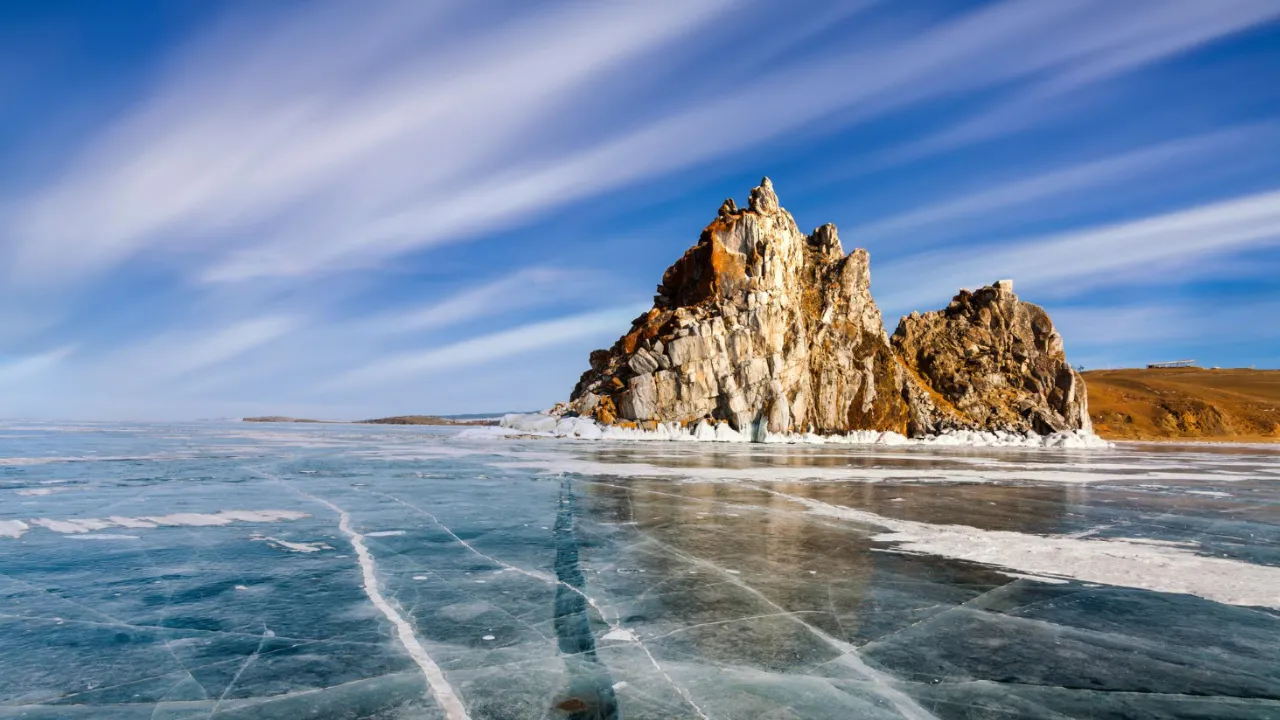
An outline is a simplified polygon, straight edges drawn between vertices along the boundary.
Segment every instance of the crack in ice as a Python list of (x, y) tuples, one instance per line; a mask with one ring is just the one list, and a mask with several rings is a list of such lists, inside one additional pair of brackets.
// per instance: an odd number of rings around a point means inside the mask
[(616, 613), (617, 620), (610, 620), (607, 614), (597, 600), (580, 589), (547, 573), (527, 570), (497, 559), (479, 550), (461, 538), (429, 511), (386, 493), (378, 493), (396, 502), (428, 516), (451, 537), (472, 552), (499, 566), (555, 586), (559, 586), (579, 595), (595, 610), (603, 622), (610, 627), (610, 633), (617, 632), (626, 633), (633, 642), (641, 649), (657, 672), (668, 682), (694, 711), (704, 720), (710, 720), (709, 716), (696, 704), (688, 690), (677, 683), (665, 670), (635, 633), (625, 628)]
[(910, 720), (937, 720), (936, 716), (930, 713), (909, 696), (891, 685), (892, 677), (886, 673), (870, 666), (862, 659), (856, 646), (833, 636), (800, 618), (797, 613), (786, 609), (755, 588), (744, 582), (736, 575), (708, 560), (688, 554), (655, 538), (646, 536), (650, 542), (690, 563), (704, 567), (725, 575), (730, 583), (751, 594), (804, 628), (840, 652), (843, 661), (872, 681), (885, 699), (902, 715)]
[(259, 657), (266, 643), (274, 634), (268, 629), (264, 622), (263, 627), (264, 629), (258, 645), (251, 655), (244, 660), (231, 680), (212, 706), (208, 717), (213, 718), (216, 714), (222, 702), (233, 689), (246, 669)]
[(365, 544), (363, 535), (352, 529), (349, 513), (333, 503), (295, 488), (297, 492), (329, 508), (339, 516), (339, 529), (348, 539), (357, 555), (358, 563), (362, 573), (363, 589), (373, 604), (393, 626), (401, 644), (423, 673), (433, 696), (449, 720), (470, 720), (465, 707), (439, 667), (425, 650), (409, 622), (394, 609), (382, 595), (376, 575), (376, 562)]
[(505, 569), (513, 571), (549, 584), (555, 584), (560, 581), (550, 574), (534, 570), (528, 570), (505, 562), (491, 556), (479, 550), (456, 534), (447, 526), (438, 519), (436, 515), (418, 506), (386, 493), (377, 493), (407, 507), (425, 515), (446, 532), (450, 537), (473, 553)]

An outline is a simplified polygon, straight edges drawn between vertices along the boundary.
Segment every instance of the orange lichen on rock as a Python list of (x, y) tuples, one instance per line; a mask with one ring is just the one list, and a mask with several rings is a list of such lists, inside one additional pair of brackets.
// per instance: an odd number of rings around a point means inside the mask
[(610, 396), (602, 396), (595, 407), (594, 414), (595, 418), (601, 423), (605, 425), (610, 425), (614, 423), (616, 419), (616, 410), (613, 400)]

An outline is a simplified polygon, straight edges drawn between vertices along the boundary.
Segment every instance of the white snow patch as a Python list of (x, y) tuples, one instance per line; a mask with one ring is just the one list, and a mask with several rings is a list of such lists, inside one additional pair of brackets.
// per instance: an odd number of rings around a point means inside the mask
[(600, 638), (601, 640), (616, 641), (638, 642), (638, 639), (632, 631), (621, 627), (618, 627), (611, 630)]
[(71, 535), (72, 539), (85, 540), (136, 540), (141, 538), (135, 535), (104, 533), (91, 533), (80, 535)]
[(79, 533), (86, 533), (113, 527), (114, 523), (108, 520), (93, 518), (58, 520), (47, 518), (38, 518), (31, 521), (32, 525), (44, 527), (55, 532), (68, 534)]
[(0, 520), (0, 537), (19, 538), (29, 529), (29, 525), (25, 522), (21, 520)]
[(272, 545), (292, 552), (305, 553), (312, 553), (324, 550), (333, 550), (333, 547), (323, 542), (312, 542), (308, 543), (287, 541), (271, 536), (258, 536), (251, 539), (265, 541)]
[(517, 433), (563, 438), (650, 441), (742, 443), (754, 441), (768, 443), (801, 444), (901, 445), (1085, 449), (1111, 448), (1115, 445), (1083, 430), (1041, 436), (1033, 432), (1022, 434), (1003, 432), (948, 431), (938, 435), (910, 438), (891, 431), (884, 432), (869, 430), (855, 431), (842, 435), (822, 436), (811, 433), (777, 434), (764, 431), (753, 433), (739, 432), (726, 423), (713, 423), (703, 420), (691, 427), (674, 422), (658, 423), (653, 430), (647, 430), (601, 425), (588, 418), (576, 417), (559, 418), (542, 413), (505, 415), (498, 428), (484, 428), (489, 432), (482, 434), (461, 433), (458, 437), (476, 438), (508, 435)]
[(109, 519), (117, 525), (122, 527), (139, 529), (146, 528), (152, 528), (157, 527), (155, 523), (143, 519), (119, 516), (110, 516)]
[(308, 513), (286, 510), (225, 510), (215, 513), (177, 513), (159, 516), (145, 516), (139, 519), (165, 526), (220, 526), (238, 522), (275, 522), (287, 520), (296, 520), (308, 517)]
[[(37, 518), (30, 521), (31, 525), (42, 527), (58, 533), (78, 535), (116, 527), (135, 529), (154, 528), (158, 526), (220, 526), (238, 522), (272, 522), (310, 517), (307, 513), (288, 510), (227, 510), (216, 513), (178, 513), (160, 516), (137, 517), (111, 516), (107, 518), (75, 518), (67, 519)], [(29, 528), (23, 521), (0, 521), (0, 537), (18, 537)]]
[(1234, 496), (1230, 493), (1219, 491), (1189, 490), (1185, 493), (1196, 495), (1218, 498), (1229, 498)]
[(406, 534), (406, 531), (402, 530), (391, 530), (389, 531), (378, 531), (364, 534), (367, 537), (374, 537), (372, 538), (385, 537), (402, 536)]
[(145, 516), (140, 519), (164, 526), (219, 526), (231, 524), (231, 519), (218, 514), (192, 513), (175, 513), (161, 516)]
[(58, 488), (47, 487), (43, 488), (30, 488), (17, 490), (16, 494), (23, 496), (45, 496), (60, 492), (67, 490), (67, 488)]

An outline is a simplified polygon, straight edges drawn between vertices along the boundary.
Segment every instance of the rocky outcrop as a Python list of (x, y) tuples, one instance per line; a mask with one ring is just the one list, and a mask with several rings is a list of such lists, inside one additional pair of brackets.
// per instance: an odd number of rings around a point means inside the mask
[[(766, 432), (837, 434), (857, 430), (890, 430), (913, 436), (955, 429), (1073, 428), (1069, 407), (1084, 400), (1075, 375), (1060, 383), (1055, 377), (1061, 342), (1040, 334), (1049, 321), (1040, 309), (1000, 295), (999, 320), (987, 304), (971, 313), (959, 299), (949, 310), (906, 319), (892, 345), (870, 291), (869, 255), (862, 249), (845, 254), (833, 224), (802, 234), (765, 177), (742, 210), (728, 199), (695, 245), (665, 272), (652, 306), (611, 349), (591, 352), (590, 365), (561, 412), (591, 417), (606, 425), (650, 427), (659, 422), (695, 423), (704, 420), (726, 422), (736, 430), (759, 438)], [(973, 364), (970, 346), (999, 355), (992, 365)], [(982, 411), (984, 399), (1012, 404), (996, 413)], [(984, 321), (982, 333), (967, 329)], [(1046, 386), (1046, 372), (1056, 379)]]
[(979, 427), (1045, 434), (1080, 429), (1090, 430), (1084, 381), (1066, 360), (1062, 339), (1042, 307), (1022, 301), (1014, 294), (1012, 281), (1004, 280), (972, 292), (963, 289), (944, 310), (912, 314), (902, 319), (892, 337), (892, 344), (901, 361), (966, 419)]

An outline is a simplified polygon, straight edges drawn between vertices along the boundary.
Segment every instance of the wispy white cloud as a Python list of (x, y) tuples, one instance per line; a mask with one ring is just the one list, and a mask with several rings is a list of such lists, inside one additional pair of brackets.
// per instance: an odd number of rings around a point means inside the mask
[(299, 324), (297, 319), (292, 317), (268, 316), (240, 321), (219, 330), (206, 337), (192, 338), (192, 342), (185, 345), (177, 356), (167, 358), (164, 366), (166, 371), (172, 374), (181, 374), (229, 361), (265, 344), (275, 340), (295, 329)]
[(616, 334), (628, 327), (631, 320), (644, 310), (636, 306), (623, 306), (541, 322), (533, 323), (432, 349), (395, 354), (344, 374), (330, 383), (330, 387), (338, 389), (392, 383), (411, 377), (424, 378), (428, 373), (462, 366), (479, 365), (588, 337)]
[(282, 338), (302, 326), (301, 317), (282, 315), (267, 315), (233, 320), (198, 329), (194, 328), (163, 333), (107, 353), (89, 368), (90, 377), (97, 383), (117, 388), (150, 386), (158, 388), (175, 379), (241, 359), (248, 354)]
[(580, 294), (582, 288), (581, 277), (583, 273), (557, 268), (536, 267), (522, 269), (493, 281), (468, 288), (429, 305), (406, 310), (392, 311), (358, 319), (356, 323), (362, 331), (375, 334), (390, 334), (432, 331), (504, 314), (513, 310), (534, 308)]
[(0, 386), (9, 385), (15, 383), (29, 380), (55, 367), (73, 354), (76, 350), (75, 346), (69, 345), (50, 350), (39, 354), (9, 358), (0, 358)]
[[(563, 395), (592, 342), (611, 342), (641, 310), (634, 306), (579, 314), (493, 333), (485, 329), (555, 308), (583, 306), (582, 293), (599, 287), (578, 270), (534, 266), (466, 288), (431, 305), (400, 311), (379, 311), (327, 322), (306, 296), (263, 313), (254, 313), (252, 303), (226, 306), (225, 299), (206, 308), (212, 315), (188, 319), (181, 330), (152, 329), (150, 334), (72, 355), (72, 348), (0, 362), (0, 385), (12, 379), (10, 391), (0, 394), (0, 414), (59, 415), (70, 409), (93, 416), (173, 418), (198, 407), (201, 415), (305, 413), (330, 417), (359, 417), (389, 406), (425, 411), (468, 410), (461, 388), (487, 387), (503, 395), (479, 399), (493, 408), (533, 407), (528, 398), (549, 402)], [(537, 352), (556, 354), (566, 364), (553, 369), (494, 367), (494, 361)], [(403, 352), (407, 340), (420, 347), (444, 331), (471, 340), (442, 341), (429, 350)], [(542, 385), (503, 389), (509, 379), (536, 376)], [(434, 373), (452, 371), (447, 388), (435, 388)], [(58, 384), (79, 388), (73, 397), (57, 391)], [(336, 376), (347, 376), (349, 384), (332, 382)], [(39, 387), (21, 380), (40, 380)]]
[(1227, 302), (1192, 298), (1179, 298), (1157, 301), (1123, 302), (1098, 306), (1068, 306), (1051, 308), (1055, 327), (1064, 337), (1068, 357), (1089, 367), (1124, 366), (1191, 356), (1205, 365), (1226, 364), (1236, 345), (1274, 343), (1280, 336), (1280, 325), (1259, 320), (1280, 314), (1280, 300), (1254, 297), (1233, 299)]
[[(728, 0), (699, 0), (528, 11), (484, 34), (420, 55), (408, 48), (415, 32), (448, 22), (449, 10), (412, 11), (399, 23), (375, 9), (361, 16), (329, 4), (308, 4), (301, 17), (248, 38), (224, 33), (202, 44), (144, 104), (92, 143), (57, 179), (22, 203), (13, 223), (20, 246), (13, 265), (22, 279), (68, 277), (107, 269), (149, 246), (186, 247), (205, 262), (193, 272), (207, 281), (231, 282), (265, 276), (304, 276), (382, 262), (388, 257), (518, 223), (544, 210), (709, 160), (824, 119), (848, 126), (909, 105), (970, 90), (1047, 77), (1074, 86), (1201, 43), (1280, 13), (1274, 2), (1237, 0), (1220, 3), (1001, 2), (903, 35), (856, 37), (854, 50), (829, 48), (738, 82), (726, 82), (701, 98), (670, 102), (654, 89), (593, 104), (591, 89), (624, 79), (643, 63), (686, 71), (671, 44), (708, 33), (758, 32), (750, 23), (720, 24)], [(361, 38), (354, 47), (333, 53), (336, 36)], [(568, 118), (588, 118), (570, 134), (559, 130)], [(754, 43), (737, 43), (731, 47), (738, 60)], [(716, 79), (717, 64), (709, 63), (702, 80)]]
[[(547, 114), (590, 80), (639, 52), (650, 51), (697, 28), (726, 7), (726, 0), (697, 0), (605, 6), (561, 6), (518, 14), (461, 44), (447, 37), (432, 38), (443, 50), (418, 55), (404, 50), (405, 41), (448, 19), (449, 12), (410, 2), (346, 13), (341, 2), (302, 5), (298, 16), (247, 35), (243, 24), (201, 43), (150, 99), (91, 144), (66, 175), (32, 198), (16, 223), (23, 241), (18, 266), (43, 276), (89, 272), (120, 262), (147, 245), (187, 243), (233, 259), (206, 273), (211, 280), (265, 274), (292, 275), (354, 255), (368, 242), (391, 244), (373, 255), (399, 252), (398, 238), (372, 237), (367, 225), (408, 205), (436, 209), (451, 233), (447, 199), (452, 186), (474, 182), (481, 168), (493, 165), (517, 143), (547, 129)], [(250, 227), (277, 232), (279, 239), (260, 251), (246, 251), (236, 233)], [(436, 223), (429, 221), (414, 229), (428, 241), (440, 239)], [(253, 258), (265, 259), (260, 272), (242, 268)], [(68, 256), (59, 250), (74, 242), (80, 251)]]
[(1280, 244), (1280, 190), (1273, 190), (1167, 214), (1044, 237), (1023, 239), (982, 246), (967, 246), (916, 254), (878, 266), (877, 287), (890, 289), (880, 297), (881, 307), (893, 312), (927, 308), (961, 287), (977, 287), (1005, 277), (1014, 278), (1033, 297), (1071, 297), (1107, 285), (1157, 284), (1171, 279), (1168, 273), (1175, 270), (1180, 280), (1197, 275), (1197, 263), (1206, 257), (1223, 256), (1255, 248)]
[(920, 244), (917, 231), (941, 226), (955, 231), (957, 221), (981, 218), (992, 224), (1010, 209), (1047, 202), (1062, 204), (1064, 196), (1084, 190), (1095, 192), (1144, 179), (1154, 182), (1171, 173), (1183, 173), (1221, 158), (1234, 160), (1254, 152), (1260, 147), (1280, 147), (1280, 125), (1265, 123), (1173, 140), (1024, 177), (861, 225), (844, 234), (860, 243), (874, 244), (878, 241), (892, 240), (896, 250)]
[(1059, 64), (1035, 82), (1012, 90), (982, 110), (935, 133), (884, 151), (866, 163), (864, 168), (883, 167), (917, 159), (962, 146), (1010, 135), (1041, 123), (1061, 121), (1065, 106), (1063, 96), (1113, 79), (1280, 17), (1280, 8), (1267, 0), (1226, 0), (1222, 2), (1200, 2), (1196, 0), (1163, 1), (1113, 3), (1106, 13), (1093, 11), (1098, 26), (1073, 48), (1075, 62)]

